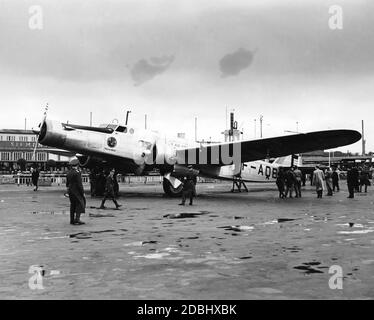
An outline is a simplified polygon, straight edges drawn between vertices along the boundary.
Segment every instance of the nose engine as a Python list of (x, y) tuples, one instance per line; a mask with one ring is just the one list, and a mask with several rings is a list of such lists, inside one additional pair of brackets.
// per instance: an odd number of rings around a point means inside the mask
[(49, 120), (45, 120), (41, 125), (38, 137), (38, 142), (44, 145), (50, 146), (52, 147), (61, 148), (64, 146), (66, 139), (66, 132), (64, 132), (63, 127), (62, 129), (61, 123)]

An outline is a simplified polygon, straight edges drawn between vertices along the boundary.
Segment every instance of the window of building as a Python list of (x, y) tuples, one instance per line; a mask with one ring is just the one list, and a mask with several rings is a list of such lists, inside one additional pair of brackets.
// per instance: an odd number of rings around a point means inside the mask
[(23, 158), (23, 153), (21, 152), (15, 152), (14, 151), (13, 156), (14, 161), (16, 161)]
[(37, 153), (36, 159), (38, 160), (36, 161), (46, 161), (47, 159), (47, 154), (45, 153)]
[(1, 161), (9, 161), (13, 160), (11, 158), (11, 153), (9, 152), (1, 152)]
[(32, 161), (33, 159), (32, 160), (33, 156), (33, 153), (31, 152), (26, 152), (25, 155), (25, 160), (28, 161)]

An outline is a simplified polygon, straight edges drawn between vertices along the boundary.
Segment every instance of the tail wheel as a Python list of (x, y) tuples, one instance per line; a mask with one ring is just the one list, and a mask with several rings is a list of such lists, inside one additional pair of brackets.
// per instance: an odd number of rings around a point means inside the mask
[(180, 197), (182, 194), (183, 185), (181, 184), (178, 188), (174, 188), (170, 182), (170, 181), (164, 178), (163, 181), (163, 189), (165, 193), (166, 194), (172, 197)]

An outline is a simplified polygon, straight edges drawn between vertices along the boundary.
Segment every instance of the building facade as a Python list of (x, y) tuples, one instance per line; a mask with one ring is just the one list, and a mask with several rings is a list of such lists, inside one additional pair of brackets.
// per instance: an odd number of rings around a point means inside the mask
[[(65, 170), (68, 162), (69, 158), (62, 156), (52, 154), (50, 148), (41, 145), (37, 143), (37, 137), (32, 130), (6, 129), (0, 129), (0, 171), (3, 173), (9, 173), (13, 171), (21, 169), (20, 162), (26, 164), (26, 169), (32, 165), (36, 165), (42, 170), (46, 170), (48, 166), (49, 160), (54, 160), (55, 170)], [(33, 156), (36, 143), (37, 145), (35, 155), (35, 160)]]

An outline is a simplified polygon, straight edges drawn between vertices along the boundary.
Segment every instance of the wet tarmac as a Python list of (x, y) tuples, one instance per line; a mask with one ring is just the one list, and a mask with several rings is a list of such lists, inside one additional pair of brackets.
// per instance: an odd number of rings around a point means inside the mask
[[(108, 201), (106, 210), (99, 210), (100, 199), (87, 197), (87, 213), (81, 217), (85, 225), (74, 226), (69, 224), (69, 202), (62, 187), (42, 187), (37, 193), (27, 186), (0, 185), (0, 284), (0, 299), (342, 299), (374, 299), (374, 191), (355, 195), (355, 199), (347, 199), (346, 185), (332, 197), (318, 199), (310, 186), (305, 187), (301, 199), (279, 199), (275, 187), (270, 185), (249, 184), (250, 193), (230, 193), (231, 184), (225, 183), (197, 185), (199, 195), (193, 206), (178, 206), (180, 199), (164, 198), (161, 185), (143, 185), (121, 186), (121, 210), (115, 210), (114, 205)], [(343, 288), (334, 290), (329, 288), (329, 280), (334, 274), (328, 272), (333, 265), (341, 266), (343, 273)], [(29, 283), (32, 276), (31, 266), (40, 267), (43, 289), (31, 289)]]

